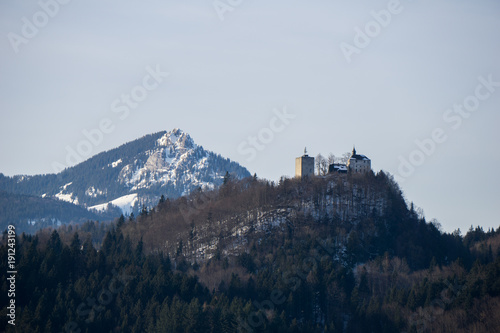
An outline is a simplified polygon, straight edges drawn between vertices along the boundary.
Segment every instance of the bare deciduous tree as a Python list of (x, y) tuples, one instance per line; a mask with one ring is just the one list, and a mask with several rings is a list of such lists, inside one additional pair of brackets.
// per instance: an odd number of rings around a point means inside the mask
[(316, 174), (319, 175), (321, 175), (321, 171), (323, 160), (324, 162), (324, 158), (321, 154), (321, 153), (317, 155), (315, 159)]
[(328, 156), (328, 165), (334, 164), (335, 162), (336, 157), (335, 156), (333, 153), (330, 153)]
[(328, 172), (328, 161), (320, 154), (319, 153), (316, 157), (315, 162), (317, 173), (319, 175), (326, 175)]
[(342, 157), (338, 158), (337, 159), (337, 163), (345, 164), (349, 161), (351, 154), (350, 152), (347, 152), (343, 153)]
[(328, 167), (329, 165), (327, 160), (325, 159), (323, 159), (320, 164), (321, 164), (320, 167), (321, 175), (326, 175), (328, 172)]

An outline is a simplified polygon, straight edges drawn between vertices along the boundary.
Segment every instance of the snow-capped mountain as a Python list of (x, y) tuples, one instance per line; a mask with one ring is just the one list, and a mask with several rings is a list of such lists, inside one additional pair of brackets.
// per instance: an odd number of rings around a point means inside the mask
[[(158, 185), (162, 187), (171, 187), (176, 189), (177, 194), (181, 195), (186, 194), (194, 188), (203, 187), (212, 188), (218, 183), (228, 170), (218, 167), (221, 157), (213, 153), (205, 151), (202, 146), (197, 146), (189, 135), (178, 129), (164, 134), (156, 140), (154, 149), (146, 151), (142, 158), (138, 158), (128, 164), (124, 165), (122, 159), (113, 162), (111, 167), (121, 167), (117, 180), (128, 187), (132, 191), (151, 188)], [(230, 170), (239, 172), (239, 176), (244, 177), (250, 174), (244, 170)], [(222, 164), (228, 163), (225, 159)], [(229, 169), (233, 169), (230, 165)]]
[(151, 207), (157, 203), (161, 195), (171, 199), (187, 194), (191, 191), (200, 188), (211, 189), (220, 185), (227, 171), (234, 178), (240, 179), (251, 176), (247, 169), (215, 153), (206, 150), (194, 142), (190, 135), (178, 129), (167, 132), (165, 131), (148, 135), (106, 152), (101, 153), (73, 167), (67, 169), (56, 175), (19, 176), (5, 177), (0, 174), (0, 190), (16, 193), (55, 198), (85, 207), (98, 212), (117, 207), (126, 215), (138, 210), (144, 205)]

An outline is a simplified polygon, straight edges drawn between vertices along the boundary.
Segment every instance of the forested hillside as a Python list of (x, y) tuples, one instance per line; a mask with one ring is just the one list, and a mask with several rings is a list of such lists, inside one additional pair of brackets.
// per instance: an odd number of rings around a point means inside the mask
[[(238, 181), (227, 178), (217, 191), (199, 192), (176, 200), (160, 199), (155, 209), (145, 209), (136, 217), (117, 219), (111, 226), (88, 222), (75, 228), (65, 226), (56, 231), (44, 230), (33, 236), (20, 235), (17, 240), (18, 273), (16, 302), (18, 315), (15, 327), (8, 326), (7, 331), (31, 332), (359, 332), (495, 332), (500, 328), (500, 229), (484, 231), (479, 227), (472, 228), (463, 236), (459, 230), (451, 234), (441, 232), (436, 222), (430, 223), (407, 202), (391, 177), (382, 172), (375, 175), (334, 175), (322, 178), (314, 177), (303, 181), (283, 179), (278, 184), (253, 178)], [(4, 232), (0, 254), (3, 267), (7, 259), (6, 236)], [(2, 297), (1, 329), (7, 326), (6, 306)], [(7, 293), (7, 285), (4, 281), (1, 293)]]
[(88, 220), (107, 220), (112, 221), (116, 215), (120, 214), (120, 210), (112, 210), (99, 214), (91, 212), (84, 208), (70, 203), (51, 198), (44, 198), (28, 195), (9, 193), (0, 191), (0, 227), (3, 231), (10, 224), (16, 225), (18, 232), (34, 233), (38, 230), (49, 227), (57, 227), (63, 224), (82, 223)]
[(304, 180), (282, 178), (278, 184), (253, 178), (237, 181), (229, 180), (217, 191), (195, 191), (189, 196), (174, 200), (162, 200), (154, 210), (142, 213), (140, 219), (127, 225), (123, 232), (136, 242), (142, 237), (147, 252), (160, 252), (173, 255), (180, 251), (190, 261), (204, 261), (216, 255), (224, 255), (249, 251), (253, 243), (262, 243), (269, 237), (293, 237), (297, 232), (304, 231), (317, 234), (335, 244), (338, 261), (352, 265), (387, 253), (405, 258), (412, 269), (426, 268), (433, 257), (441, 264), (448, 264), (460, 256), (465, 257), (464, 249), (459, 239), (453, 235), (443, 234), (431, 223), (426, 223), (424, 216), (418, 216), (411, 203), (407, 204), (398, 186), (389, 175), (381, 172), (376, 175), (369, 173), (365, 175), (353, 175), (332, 174), (326, 177), (314, 177)]

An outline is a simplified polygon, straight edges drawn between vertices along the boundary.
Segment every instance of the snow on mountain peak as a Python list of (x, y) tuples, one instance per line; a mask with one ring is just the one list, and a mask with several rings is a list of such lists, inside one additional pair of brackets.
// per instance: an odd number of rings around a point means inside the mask
[(188, 149), (196, 147), (193, 140), (189, 135), (178, 128), (176, 128), (171, 131), (167, 132), (161, 137), (157, 141), (157, 145), (160, 146), (166, 147), (183, 148)]
[(116, 180), (119, 186), (123, 186), (123, 190), (118, 194), (122, 196), (126, 194), (138, 193), (140, 204), (150, 205), (155, 203), (160, 195), (164, 194), (168, 197), (176, 197), (184, 195), (197, 188), (214, 188), (220, 185), (226, 172), (230, 172), (238, 178), (243, 178), (249, 176), (249, 172), (243, 167), (215, 153), (204, 150), (202, 146), (196, 144), (190, 135), (177, 128), (170, 131), (157, 133), (152, 145), (147, 145), (140, 151), (136, 151), (133, 155), (121, 156), (122, 163), (117, 166), (118, 172)]
[[(86, 161), (67, 169), (59, 175), (61, 179), (47, 174), (42, 182), (32, 177), (23, 178), (22, 187), (31, 189), (29, 194), (42, 195), (53, 197), (87, 207), (101, 208), (110, 203), (121, 208), (124, 213), (130, 212), (130, 206), (137, 211), (142, 205), (151, 206), (156, 205), (161, 195), (170, 198), (175, 198), (201, 188), (215, 189), (222, 184), (224, 175), (228, 172), (238, 179), (251, 176), (248, 170), (237, 163), (205, 149), (201, 145), (197, 145), (189, 134), (178, 128), (172, 130), (154, 133), (124, 144), (111, 150), (97, 154)], [(9, 186), (18, 186), (20, 177), (13, 177)], [(47, 183), (46, 188), (40, 188), (40, 183)]]
[[(148, 157), (144, 163), (136, 159), (134, 163), (123, 167), (119, 177), (121, 182), (131, 187), (131, 191), (147, 188), (157, 184), (161, 186), (171, 183), (175, 184), (180, 181), (184, 181), (186, 177), (182, 177), (186, 173), (195, 172), (207, 167), (204, 165), (198, 165), (198, 161), (206, 157), (208, 153), (195, 144), (193, 140), (188, 134), (177, 128), (173, 130), (165, 133), (156, 142), (156, 147), (146, 153)], [(201, 182), (194, 177), (189, 177), (197, 184)]]

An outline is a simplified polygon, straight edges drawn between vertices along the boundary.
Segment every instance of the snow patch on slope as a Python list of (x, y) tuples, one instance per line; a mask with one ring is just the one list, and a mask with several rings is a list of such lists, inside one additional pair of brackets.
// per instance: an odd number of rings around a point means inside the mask
[(117, 161), (113, 162), (110, 164), (107, 165), (110, 166), (113, 168), (117, 167), (118, 165), (122, 163), (122, 159), (118, 159)]
[(95, 210), (101, 212), (106, 210), (109, 204), (117, 207), (121, 209), (122, 213), (125, 215), (129, 215), (133, 210), (133, 208), (138, 201), (138, 196), (136, 192), (132, 194), (126, 195), (105, 203), (89, 207), (87, 208), (90, 210)]
[(61, 189), (61, 191), (53, 196), (57, 198), (57, 199), (78, 205), (79, 204), (78, 197), (74, 197), (73, 199), (74, 194), (72, 193), (64, 193), (64, 191), (66, 191), (68, 186), (69, 186), (73, 183), (71, 182), (60, 187)]
[(94, 187), (93, 185), (86, 190), (85, 195), (89, 196), (94, 198), (98, 196), (101, 196), (107, 193), (107, 190), (103, 191), (99, 189)]
[(55, 195), (56, 198), (62, 201), (64, 201), (78, 205), (79, 204), (78, 197), (73, 198), (73, 193), (67, 194), (59, 193)]

